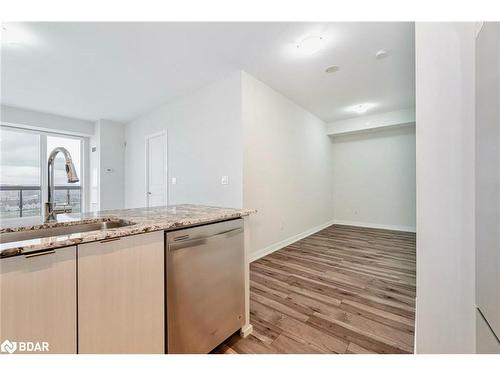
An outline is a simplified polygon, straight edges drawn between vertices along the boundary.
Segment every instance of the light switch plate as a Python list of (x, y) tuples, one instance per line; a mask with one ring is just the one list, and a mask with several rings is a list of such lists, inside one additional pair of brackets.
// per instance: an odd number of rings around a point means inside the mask
[(175, 185), (177, 181), (176, 178), (177, 177), (172, 177), (171, 179), (172, 185)]
[(221, 183), (222, 185), (226, 185), (229, 184), (228, 176), (222, 176), (221, 179)]

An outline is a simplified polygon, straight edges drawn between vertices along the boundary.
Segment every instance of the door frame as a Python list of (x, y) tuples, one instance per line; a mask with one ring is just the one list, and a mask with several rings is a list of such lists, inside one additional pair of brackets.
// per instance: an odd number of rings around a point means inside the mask
[(145, 136), (145, 164), (145, 189), (144, 193), (145, 197), (145, 207), (149, 207), (149, 197), (148, 193), (149, 189), (149, 143), (150, 139), (160, 136), (164, 136), (165, 142), (165, 152), (164, 156), (165, 168), (165, 173), (164, 177), (165, 187), (164, 196), (165, 204), (168, 205), (168, 200), (169, 196), (168, 191), (168, 140), (167, 129), (162, 131), (156, 132)]

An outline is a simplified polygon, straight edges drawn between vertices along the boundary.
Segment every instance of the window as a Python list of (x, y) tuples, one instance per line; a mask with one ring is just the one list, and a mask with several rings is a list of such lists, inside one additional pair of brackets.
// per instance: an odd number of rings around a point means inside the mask
[(41, 196), (40, 141), (41, 135), (22, 131), (12, 130), (2, 127), (0, 130), (0, 218), (8, 218), (26, 216), (33, 216), (40, 215), (41, 205)]
[(57, 155), (54, 168), (55, 201), (60, 204), (68, 204), (72, 206), (74, 212), (82, 212), (82, 165), (81, 160), (83, 139), (78, 137), (0, 126), (0, 219), (34, 216), (42, 215), (43, 204), (46, 200), (47, 194), (47, 161), (49, 153), (56, 147), (61, 146), (66, 148), (70, 153), (81, 182), (73, 184), (67, 184), (63, 155)]

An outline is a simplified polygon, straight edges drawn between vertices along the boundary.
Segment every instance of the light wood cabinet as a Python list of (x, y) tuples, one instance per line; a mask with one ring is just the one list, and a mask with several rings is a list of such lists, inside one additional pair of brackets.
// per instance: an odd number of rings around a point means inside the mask
[(77, 353), (76, 296), (76, 247), (71, 247), (47, 251), (36, 254), (17, 256), (0, 260), (0, 342), (7, 340), (14, 341), (47, 342), (49, 351), (43, 353)]
[(115, 239), (78, 245), (78, 335), (79, 353), (165, 353), (164, 282), (164, 232), (159, 231)]

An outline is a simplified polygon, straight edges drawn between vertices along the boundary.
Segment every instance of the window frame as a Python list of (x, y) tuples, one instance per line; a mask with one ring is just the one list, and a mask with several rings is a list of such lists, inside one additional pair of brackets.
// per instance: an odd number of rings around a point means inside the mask
[(88, 141), (88, 137), (62, 132), (64, 131), (51, 131), (36, 127), (19, 125), (10, 123), (1, 122), (0, 127), (9, 130), (39, 135), (39, 143), (40, 179), (40, 184), (41, 210), (40, 214), (43, 215), (43, 206), (48, 198), (48, 183), (47, 144), (47, 136), (54, 136), (80, 140), (80, 194), (81, 198), (80, 205), (80, 210), (82, 213), (88, 211), (88, 207), (87, 206), (89, 201), (87, 196), (88, 192), (87, 186), (88, 184), (87, 171), (88, 165), (87, 160), (88, 154), (87, 149)]

